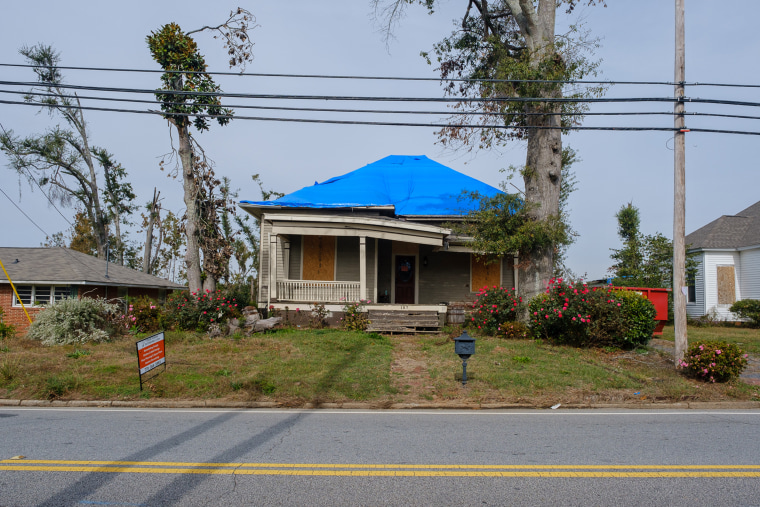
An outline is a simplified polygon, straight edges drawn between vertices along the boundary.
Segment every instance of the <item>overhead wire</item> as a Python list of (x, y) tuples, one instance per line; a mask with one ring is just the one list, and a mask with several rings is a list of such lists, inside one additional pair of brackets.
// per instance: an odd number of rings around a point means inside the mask
[(135, 73), (177, 73), (191, 75), (195, 74), (250, 77), (317, 79), (356, 80), (378, 80), (383, 81), (392, 80), (396, 81), (461, 82), (519, 83), (574, 84), (620, 85), (693, 86), (720, 87), (760, 88), (758, 84), (712, 83), (714, 82), (686, 82), (680, 83), (672, 81), (627, 81), (605, 80), (541, 80), (519, 79), (494, 79), (484, 78), (480, 79), (400, 76), (378, 76), (344, 75), (275, 73), (260, 73), (225, 71), (189, 71), (154, 69), (117, 68), (101, 67), (67, 66), (48, 66), (36, 64), (22, 64), (0, 63), (0, 67), (35, 68), (55, 68), (63, 70), (72, 70)]

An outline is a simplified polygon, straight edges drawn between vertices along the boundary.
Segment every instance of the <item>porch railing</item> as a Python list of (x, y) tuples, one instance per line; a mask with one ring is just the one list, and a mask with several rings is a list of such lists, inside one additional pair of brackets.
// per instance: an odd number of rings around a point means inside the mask
[(282, 301), (327, 302), (332, 303), (358, 301), (360, 298), (360, 282), (348, 282), (289, 280), (277, 281), (277, 300)]

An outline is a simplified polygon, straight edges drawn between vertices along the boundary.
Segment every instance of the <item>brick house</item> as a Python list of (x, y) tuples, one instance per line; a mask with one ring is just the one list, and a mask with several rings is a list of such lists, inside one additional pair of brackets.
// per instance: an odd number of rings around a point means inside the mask
[(184, 286), (122, 266), (116, 265), (83, 253), (59, 247), (49, 248), (28, 248), (0, 247), (0, 258), (18, 293), (18, 299), (4, 273), (0, 278), (0, 305), (5, 313), (5, 322), (14, 325), (19, 333), (25, 333), (30, 324), (24, 312), (24, 306), (32, 319), (46, 306), (67, 297), (103, 297), (110, 301), (123, 301), (125, 297), (147, 296), (158, 301), (164, 300), (168, 291), (185, 290)]

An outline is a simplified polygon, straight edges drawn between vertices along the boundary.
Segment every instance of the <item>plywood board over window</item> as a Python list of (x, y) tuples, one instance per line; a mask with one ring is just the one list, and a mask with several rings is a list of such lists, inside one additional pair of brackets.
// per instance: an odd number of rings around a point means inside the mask
[(718, 305), (731, 305), (736, 301), (735, 296), (736, 292), (735, 287), (735, 273), (734, 266), (717, 266)]
[(335, 249), (336, 241), (334, 236), (303, 236), (303, 269), (302, 276), (304, 280), (312, 280), (333, 281), (335, 278)]
[(497, 258), (478, 256), (473, 254), (471, 257), (471, 292), (479, 292), (484, 286), (491, 287), (501, 285), (501, 263)]

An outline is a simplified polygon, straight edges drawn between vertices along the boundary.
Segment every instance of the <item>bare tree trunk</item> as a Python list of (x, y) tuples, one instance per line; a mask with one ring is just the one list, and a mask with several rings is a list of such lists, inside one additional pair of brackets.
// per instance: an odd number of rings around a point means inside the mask
[(156, 214), (158, 198), (160, 194), (154, 186), (154, 195), (149, 212), (148, 223), (146, 229), (146, 237), (143, 260), (143, 273), (152, 274), (152, 253), (153, 231), (156, 218)]
[[(553, 126), (557, 129), (533, 129), (529, 131), (526, 164), (524, 174), (525, 196), (530, 207), (528, 213), (531, 220), (542, 221), (559, 218), (559, 201), (561, 182), (561, 157), (562, 147), (559, 115), (530, 117), (529, 124), (542, 127)], [(521, 293), (524, 298), (530, 298), (546, 289), (553, 270), (554, 248), (549, 246), (530, 252), (527, 265), (520, 283)]]
[(179, 155), (182, 166), (183, 175), (184, 200), (186, 208), (186, 222), (185, 229), (187, 242), (186, 247), (185, 262), (189, 291), (194, 292), (202, 290), (200, 258), (198, 236), (198, 205), (197, 200), (198, 190), (195, 176), (193, 156), (190, 135), (187, 125), (178, 128), (179, 144)]

